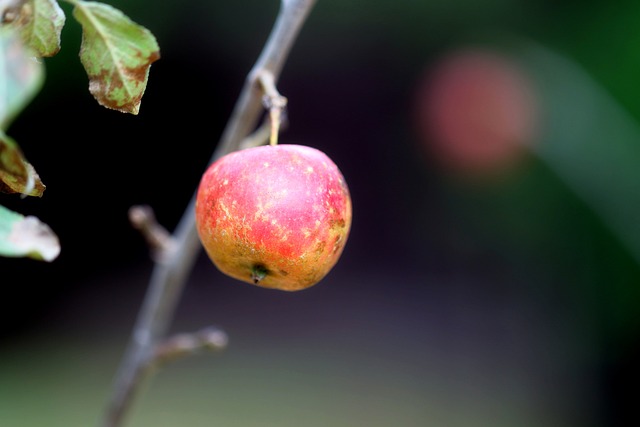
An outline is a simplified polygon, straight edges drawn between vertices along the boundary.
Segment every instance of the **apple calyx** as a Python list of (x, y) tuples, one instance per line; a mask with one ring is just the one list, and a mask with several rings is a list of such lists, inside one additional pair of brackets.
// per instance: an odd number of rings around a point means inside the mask
[(254, 283), (254, 284), (258, 285), (260, 281), (266, 277), (269, 272), (264, 265), (258, 264), (257, 264), (252, 267), (251, 272), (252, 272), (251, 277)]

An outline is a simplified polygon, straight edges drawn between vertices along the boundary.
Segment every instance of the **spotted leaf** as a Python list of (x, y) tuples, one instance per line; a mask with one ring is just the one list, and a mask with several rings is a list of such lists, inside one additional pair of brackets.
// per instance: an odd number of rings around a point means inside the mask
[(89, 78), (89, 91), (102, 106), (131, 114), (138, 114), (142, 97), (146, 88), (150, 65), (160, 58), (159, 48), (155, 38), (151, 32), (131, 20), (118, 9), (103, 3), (87, 1), (74, 1), (73, 15), (82, 26), (82, 39), (80, 53), (80, 59)]
[(44, 57), (49, 57), (53, 56), (59, 52), (61, 46), (60, 41), (60, 35), (65, 23), (65, 17), (64, 13), (56, 0), (26, 0), (5, 14), (5, 19), (9, 21), (9, 26), (17, 29), (24, 42), (37, 56)]

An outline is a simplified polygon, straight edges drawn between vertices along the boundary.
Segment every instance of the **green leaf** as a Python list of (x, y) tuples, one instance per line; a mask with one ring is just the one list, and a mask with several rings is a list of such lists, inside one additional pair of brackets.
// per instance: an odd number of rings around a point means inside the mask
[(23, 216), (0, 205), (0, 256), (11, 257), (27, 257), (50, 262), (57, 258), (60, 252), (60, 246), (58, 237), (49, 226), (33, 216)]
[(44, 67), (24, 45), (19, 37), (8, 27), (0, 27), (0, 130), (6, 130), (12, 121), (33, 98), (43, 85), (44, 79)]
[(17, 144), (0, 130), (0, 192), (9, 193), (20, 193), (25, 195), (41, 197), (45, 189), (45, 187), (32, 165), (27, 162)]
[(540, 141), (531, 147), (540, 159), (564, 181), (603, 221), (627, 248), (636, 261), (640, 263), (640, 152), (640, 123), (584, 69), (570, 58), (536, 43), (524, 40), (515, 45), (516, 56), (534, 79), (541, 105), (540, 109), (544, 114)]
[(145, 28), (133, 22), (119, 10), (100, 2), (76, 1), (73, 14), (83, 28), (80, 58), (89, 78), (89, 91), (102, 106), (123, 112), (137, 114), (139, 110), (140, 102), (146, 88), (149, 70), (152, 63), (160, 58), (159, 48), (154, 36)]
[(51, 57), (58, 53), (60, 49), (60, 37), (62, 29), (65, 23), (65, 15), (56, 0), (27, 0), (22, 3), (18, 10), (14, 12), (16, 16), (10, 24), (10, 27), (17, 29), (26, 45), (33, 50), (36, 55), (43, 57)]

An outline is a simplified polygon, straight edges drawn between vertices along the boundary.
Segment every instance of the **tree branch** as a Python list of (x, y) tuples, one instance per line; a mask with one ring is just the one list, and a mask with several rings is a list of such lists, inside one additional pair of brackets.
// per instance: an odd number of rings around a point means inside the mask
[[(148, 375), (146, 367), (153, 363), (152, 359), (157, 353), (156, 348), (162, 341), (173, 318), (176, 307), (189, 274), (192, 269), (201, 248), (195, 225), (195, 192), (171, 238), (173, 247), (169, 254), (154, 266), (144, 301), (135, 324), (129, 344), (115, 378), (112, 393), (102, 420), (102, 427), (120, 427), (142, 383)], [(259, 83), (259, 76), (266, 72), (276, 81), (294, 42), (316, 0), (283, 0), (272, 31), (259, 58), (248, 75), (227, 125), (213, 154), (210, 163), (228, 153), (239, 149), (241, 143), (255, 128), (262, 112), (262, 88)]]

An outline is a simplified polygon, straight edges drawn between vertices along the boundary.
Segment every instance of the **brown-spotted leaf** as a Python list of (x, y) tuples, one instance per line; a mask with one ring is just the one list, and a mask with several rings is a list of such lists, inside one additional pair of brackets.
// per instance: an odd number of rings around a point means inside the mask
[(89, 78), (89, 91), (102, 106), (124, 112), (134, 114), (138, 113), (142, 97), (146, 88), (149, 70), (152, 63), (160, 58), (159, 47), (153, 34), (148, 30), (132, 21), (118, 9), (103, 3), (87, 1), (74, 1), (73, 15), (82, 26), (82, 38), (80, 58)]
[(58, 256), (61, 250), (58, 236), (53, 232), (49, 226), (33, 216), (23, 216), (0, 205), (0, 256), (11, 257), (26, 257), (49, 262), (55, 260)]
[(0, 192), (7, 193), (19, 193), (31, 196), (41, 197), (45, 189), (45, 185), (42, 182), (31, 164), (27, 162), (17, 144), (0, 130)]
[(41, 88), (44, 81), (44, 65), (34, 57), (33, 53), (25, 46), (23, 42), (10, 27), (0, 26), (0, 130), (6, 130), (12, 121), (24, 108)]
[(37, 55), (41, 57), (51, 57), (58, 53), (60, 49), (60, 35), (65, 23), (65, 17), (64, 13), (56, 0), (26, 0), (15, 9), (12, 13), (10, 26), (18, 30), (24, 43)]

